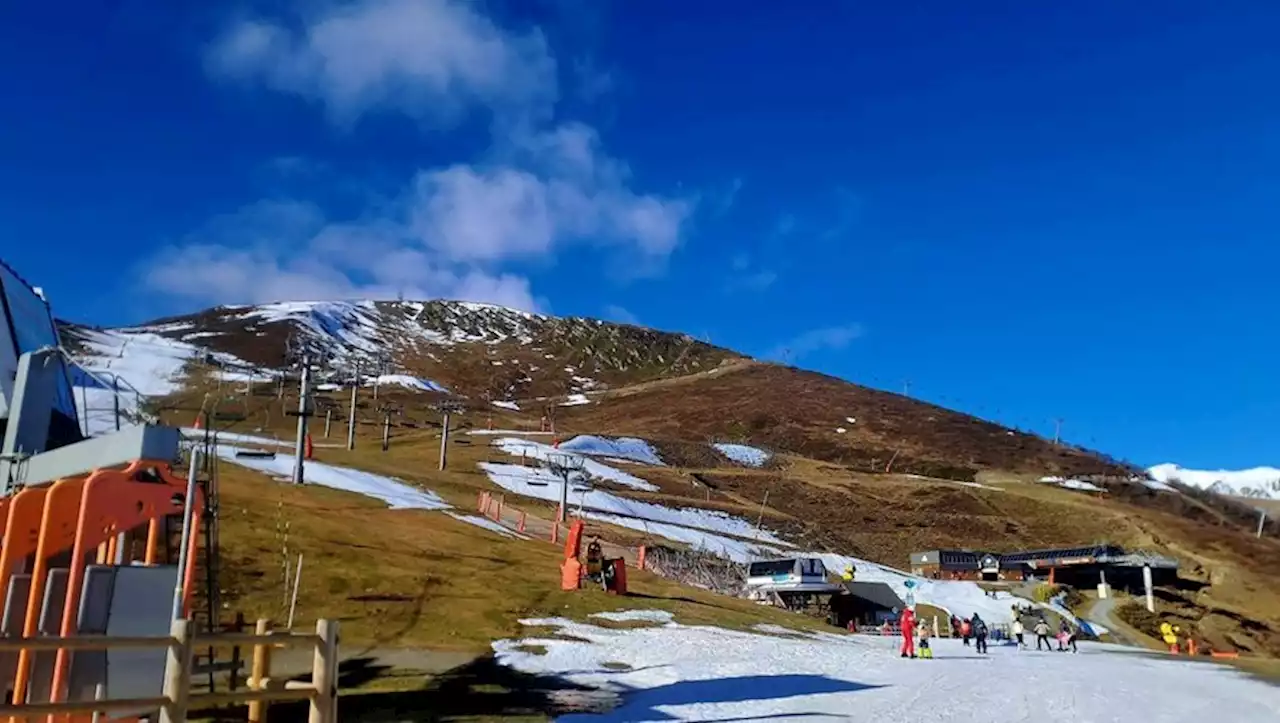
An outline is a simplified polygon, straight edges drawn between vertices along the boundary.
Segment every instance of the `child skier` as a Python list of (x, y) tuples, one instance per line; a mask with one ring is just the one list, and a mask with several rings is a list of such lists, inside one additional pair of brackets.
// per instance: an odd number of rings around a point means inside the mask
[(918, 626), (919, 634), (919, 657), (923, 659), (932, 659), (933, 657), (930, 645), (930, 627), (927, 623)]
[(1067, 622), (1064, 620), (1061, 624), (1058, 636), (1059, 647), (1059, 651), (1065, 652), (1069, 645), (1072, 652), (1078, 652), (1075, 640), (1076, 636)]
[(963, 641), (963, 645), (967, 647), (970, 646), (970, 638), (972, 634), (972, 627), (970, 621), (967, 619), (962, 619), (960, 625), (960, 630)]
[(1012, 631), (1019, 649), (1022, 650), (1026, 648), (1024, 637), (1024, 626), (1021, 620), (1021, 618), (1015, 615), (1012, 625)]

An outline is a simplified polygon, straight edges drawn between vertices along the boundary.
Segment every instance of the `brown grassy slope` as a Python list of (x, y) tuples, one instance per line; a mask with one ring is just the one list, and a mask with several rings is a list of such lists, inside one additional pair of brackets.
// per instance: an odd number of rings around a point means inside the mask
[[(1177, 496), (1147, 494), (1092, 496), (1025, 481), (1025, 475), (991, 474), (982, 477), (1003, 491), (974, 488), (944, 481), (853, 472), (842, 466), (785, 456), (771, 470), (755, 471), (724, 468), (646, 470), (628, 469), (660, 484), (660, 493), (625, 493), (675, 506), (686, 505), (720, 509), (752, 519), (763, 512), (765, 525), (809, 546), (857, 555), (897, 567), (905, 567), (909, 552), (937, 547), (962, 547), (1007, 550), (1108, 541), (1128, 546), (1163, 550), (1182, 559), (1186, 574), (1212, 584), (1193, 598), (1209, 624), (1236, 634), (1253, 622), (1280, 631), (1280, 544), (1270, 539), (1256, 540), (1209, 509)], [(511, 461), (507, 456), (488, 447), (489, 438), (459, 435), (451, 446), (452, 470), (443, 475), (433, 470), (439, 443), (438, 429), (423, 425), (393, 429), (393, 450), (385, 455), (376, 449), (374, 415), (366, 414), (357, 452), (319, 448), (320, 459), (422, 481), (464, 508), (478, 490), (495, 488), (474, 466), (480, 460)], [(258, 399), (253, 425), (271, 409), (277, 427), (287, 437), (289, 428), (278, 410), (297, 402)], [(591, 415), (574, 416), (565, 425), (569, 434), (609, 432), (585, 423)], [(405, 404), (425, 423), (434, 414), (406, 395)], [(530, 423), (529, 415), (509, 414), (497, 421), (503, 427)], [(483, 426), (483, 414), (465, 414), (455, 419), (459, 424)], [(614, 536), (635, 545), (649, 538), (630, 531)], [(696, 471), (711, 487), (693, 485), (691, 472)], [(545, 503), (520, 501), (531, 510), (548, 507)], [(700, 444), (687, 438), (679, 444), (693, 451)], [(606, 397), (599, 406), (620, 405), (618, 398)], [(335, 439), (344, 437), (343, 425), (335, 424)], [(769, 503), (762, 511), (760, 504), (768, 490)]]
[(814, 627), (808, 619), (682, 586), (632, 570), (628, 581), (636, 597), (620, 598), (592, 590), (567, 593), (558, 590), (560, 548), (545, 542), (511, 540), (436, 512), (387, 510), (381, 503), (357, 495), (313, 486), (298, 488), (225, 463), (221, 467), (221, 529), (225, 598), (231, 609), (242, 611), (251, 619), (261, 615), (283, 620), (281, 536), (276, 532), (278, 515), (289, 524), (288, 549), (304, 555), (297, 624), (305, 629), (318, 616), (340, 619), (345, 644), (383, 648), (405, 646), (484, 652), (492, 639), (521, 635), (520, 618), (561, 616), (582, 619), (591, 612), (641, 607), (671, 610), (680, 621), (740, 627), (766, 622), (797, 627)]
[(893, 458), (892, 470), (970, 479), (977, 470), (990, 469), (1068, 474), (1125, 473), (1124, 468), (1091, 455), (973, 417), (896, 394), (871, 389), (817, 373), (767, 363), (731, 367), (720, 373), (700, 375), (687, 383), (656, 384), (640, 392), (609, 395), (602, 403), (564, 409), (560, 415), (568, 429), (589, 429), (599, 433), (628, 434), (662, 440), (695, 440), (746, 441), (808, 457), (847, 465), (863, 471), (883, 471)]

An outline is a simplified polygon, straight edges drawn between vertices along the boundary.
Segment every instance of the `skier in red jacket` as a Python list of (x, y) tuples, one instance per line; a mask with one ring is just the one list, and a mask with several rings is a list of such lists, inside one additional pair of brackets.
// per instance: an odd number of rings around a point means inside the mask
[(915, 658), (915, 644), (914, 640), (915, 636), (916, 622), (914, 613), (909, 607), (903, 610), (900, 619), (900, 626), (903, 639), (901, 650), (901, 657), (906, 658)]

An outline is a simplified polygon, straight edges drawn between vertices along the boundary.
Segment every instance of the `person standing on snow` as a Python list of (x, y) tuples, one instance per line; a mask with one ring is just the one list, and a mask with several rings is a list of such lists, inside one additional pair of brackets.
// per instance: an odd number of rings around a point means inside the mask
[(976, 612), (972, 618), (972, 629), (976, 642), (976, 649), (979, 654), (984, 654), (988, 653), (987, 644), (988, 629), (986, 624)]
[(919, 657), (923, 659), (932, 659), (933, 657), (930, 641), (930, 627), (928, 622), (918, 625), (919, 635)]
[(1021, 620), (1021, 618), (1015, 615), (1012, 625), (1012, 631), (1020, 651), (1026, 648), (1024, 637), (1024, 626)]
[(915, 645), (916, 623), (914, 612), (909, 608), (905, 608), (902, 613), (900, 619), (900, 630), (903, 640), (901, 650), (901, 657), (906, 658), (916, 658)]
[(970, 620), (966, 619), (963, 619), (960, 624), (960, 630), (964, 646), (970, 646), (970, 638), (972, 634), (972, 626)]
[(1041, 650), (1043, 645), (1044, 649), (1052, 651), (1052, 646), (1049, 640), (1049, 635), (1050, 629), (1043, 617), (1040, 617), (1033, 629), (1037, 637), (1037, 651)]
[(1076, 635), (1066, 620), (1062, 620), (1058, 637), (1059, 643), (1059, 651), (1066, 652), (1068, 645), (1073, 653), (1079, 652), (1076, 645)]

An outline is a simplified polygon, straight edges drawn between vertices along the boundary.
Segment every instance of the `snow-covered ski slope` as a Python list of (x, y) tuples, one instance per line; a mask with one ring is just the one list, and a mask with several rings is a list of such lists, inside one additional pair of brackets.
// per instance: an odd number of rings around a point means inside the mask
[[(621, 705), (601, 715), (563, 715), (559, 721), (800, 721), (843, 720), (867, 723), (1133, 723), (1144, 721), (1167, 723), (1271, 723), (1280, 719), (1280, 688), (1223, 667), (1096, 644), (1081, 644), (1079, 653), (1040, 653), (992, 644), (989, 656), (979, 656), (955, 640), (934, 640), (934, 660), (908, 660), (897, 657), (898, 638), (820, 634), (771, 635), (671, 623), (632, 629), (616, 629), (558, 619), (521, 621), (526, 624), (558, 628), (559, 637), (494, 642), (498, 662), (525, 673), (555, 675), (581, 685), (619, 693)], [(633, 617), (656, 622), (670, 617), (652, 610)]]
[[(164, 336), (152, 330), (118, 330), (106, 331), (82, 330), (80, 339), (84, 352), (77, 357), (76, 364), (101, 379), (103, 384), (87, 375), (73, 375), (76, 399), (86, 434), (91, 436), (116, 430), (114, 379), (120, 379), (118, 400), (123, 415), (135, 415), (143, 398), (171, 394), (179, 389), (187, 364), (203, 356), (206, 352), (196, 345)], [(214, 354), (220, 362), (235, 365), (245, 364), (228, 354)]]
[[(592, 519), (635, 530), (688, 545), (743, 564), (756, 559), (792, 555), (820, 557), (829, 571), (837, 573), (854, 564), (858, 580), (887, 583), (904, 600), (912, 591), (917, 602), (928, 604), (966, 618), (976, 613), (992, 623), (1011, 622), (1013, 604), (1029, 602), (1001, 592), (994, 599), (974, 582), (930, 580), (859, 558), (832, 553), (800, 551), (767, 529), (758, 529), (754, 522), (722, 512), (689, 507), (675, 508), (651, 502), (630, 499), (603, 489), (581, 487), (568, 493), (571, 512)], [(480, 463), (480, 467), (494, 484), (513, 494), (554, 502), (559, 502), (562, 480), (545, 467), (510, 464)], [(495, 439), (493, 445), (509, 454), (544, 461), (555, 455), (577, 454), (542, 444), (512, 437)], [(657, 489), (631, 474), (592, 459), (583, 459), (590, 476), (640, 490)]]
[[(462, 522), (494, 532), (504, 537), (524, 537), (485, 518), (457, 512), (433, 491), (412, 486), (398, 479), (363, 471), (319, 462), (312, 460), (304, 464), (304, 479), (306, 483), (354, 493), (385, 502), (391, 509), (412, 509), (442, 512)], [(274, 457), (237, 457), (236, 453), (240, 448), (219, 443), (217, 447), (217, 455), (226, 461), (282, 479), (292, 479), (294, 460), (293, 455), (278, 455)], [(247, 442), (255, 439), (240, 435)], [(262, 439), (263, 444), (272, 440)]]
[(610, 438), (591, 435), (579, 435), (561, 443), (558, 449), (589, 455), (631, 461), (654, 466), (665, 466), (664, 462), (650, 444), (642, 439), (627, 437)]
[(758, 468), (764, 466), (772, 456), (769, 452), (749, 445), (730, 443), (718, 443), (711, 445), (715, 450), (728, 459), (744, 466)]

